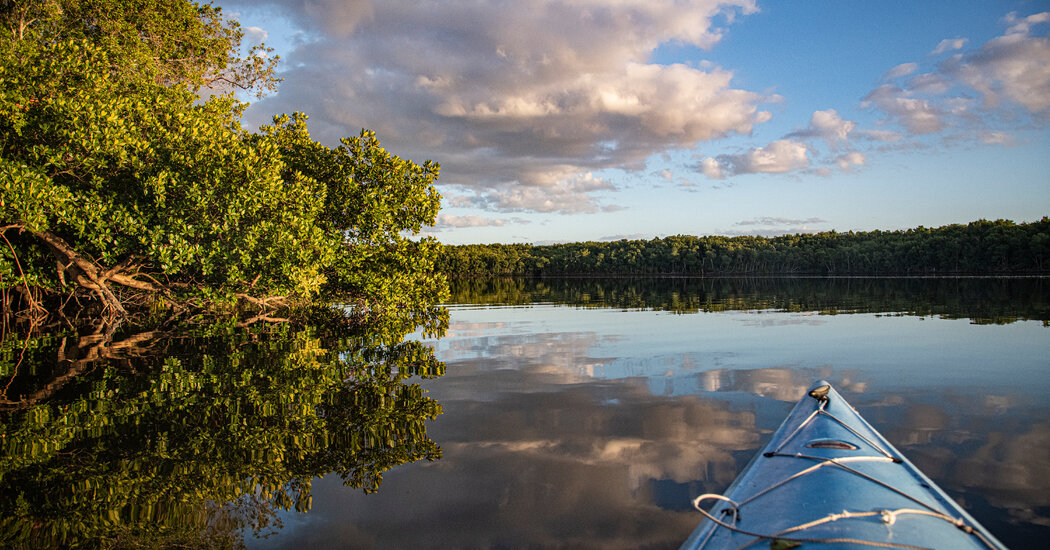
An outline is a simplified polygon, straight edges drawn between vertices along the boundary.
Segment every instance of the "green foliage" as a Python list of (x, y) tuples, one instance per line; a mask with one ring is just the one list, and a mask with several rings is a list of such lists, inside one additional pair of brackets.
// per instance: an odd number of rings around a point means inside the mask
[(403, 463), (440, 458), (440, 448), (426, 436), (426, 423), (442, 410), (412, 379), (442, 376), (444, 367), (422, 343), (402, 340), (412, 322), (355, 326), (339, 312), (317, 310), (306, 323), (237, 328), (226, 325), (198, 326), (190, 332), (167, 329), (81, 336), (71, 333), (31, 337), (9, 334), (0, 345), (0, 370), (12, 375), (0, 405), (0, 546), (57, 547), (165, 546), (165, 541), (229, 540), (241, 527), (266, 528), (277, 510), (309, 510), (311, 479), (335, 472), (345, 484), (369, 492), (378, 490), (384, 472)]
[(87, 42), (111, 54), (116, 61), (105, 68), (119, 79), (131, 83), (172, 85), (181, 83), (193, 90), (224, 85), (261, 92), (272, 89), (277, 81), (274, 76), (277, 58), (268, 56), (271, 49), (257, 45), (241, 55), (240, 50), (243, 34), (238, 23), (223, 16), (221, 8), (183, 0), (7, 0), (0, 4), (0, 22), (8, 39), (38, 47), (63, 41)]
[(913, 275), (1002, 273), (1043, 273), (1050, 269), (1050, 217), (1037, 222), (1017, 224), (1010, 221), (978, 221), (965, 225), (951, 225), (935, 229), (919, 228), (905, 231), (802, 234), (777, 237), (697, 237), (680, 235), (646, 241), (586, 242), (543, 246), (521, 245), (467, 245), (446, 247), (438, 263), (439, 270), (450, 275), (464, 276), (481, 275), (653, 275), (696, 276), (733, 274), (784, 275), (812, 274), (823, 275)]
[[(429, 162), (420, 166), (387, 153), (371, 131), (345, 140), (335, 149), (311, 140), (304, 115), (282, 116), (256, 134), (244, 130), (238, 122), (245, 105), (225, 94), (201, 99), (195, 92), (218, 81), (237, 81), (248, 87), (272, 82), (272, 68), (261, 64), (261, 56), (235, 57), (241, 31), (216, 8), (179, 0), (161, 0), (117, 3), (84, 0), (0, 4), (7, 32), (0, 38), (0, 226), (0, 289), (20, 292), (23, 305), (79, 298), (124, 314), (126, 307), (156, 304), (158, 296), (186, 307), (247, 301), (264, 308), (319, 300), (357, 305), (359, 312), (372, 314), (417, 308), (443, 297), (443, 281), (432, 272), (437, 242), (406, 238), (434, 220), (441, 200), (433, 186), (439, 167)], [(5, 309), (13, 308), (12, 294), (4, 293)]]
[(297, 113), (292, 116), (275, 117), (273, 126), (263, 127), (264, 134), (255, 139), (276, 142), (286, 166), (285, 179), (317, 182), (326, 199), (319, 210), (316, 225), (327, 234), (341, 236), (334, 260), (313, 276), (325, 282), (324, 290), (328, 299), (335, 301), (356, 298), (353, 303), (366, 309), (382, 307), (406, 311), (417, 309), (417, 304), (434, 303), (445, 296), (445, 280), (434, 273), (434, 263), (441, 245), (431, 238), (412, 240), (404, 236), (405, 232), (417, 233), (426, 225), (433, 224), (440, 207), (440, 198), (433, 186), (439, 172), (438, 164), (427, 161), (421, 166), (385, 152), (374, 132), (362, 131), (359, 137), (342, 139), (338, 148), (329, 148), (309, 139), (305, 115)]

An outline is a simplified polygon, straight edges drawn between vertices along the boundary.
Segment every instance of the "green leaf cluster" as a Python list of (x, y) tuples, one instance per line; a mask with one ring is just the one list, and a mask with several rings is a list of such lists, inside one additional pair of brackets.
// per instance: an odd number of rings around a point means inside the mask
[(183, 0), (6, 0), (0, 4), (0, 20), (7, 39), (43, 45), (69, 40), (90, 43), (112, 54), (114, 61), (106, 69), (120, 80), (133, 83), (183, 84), (195, 91), (204, 88), (221, 89), (225, 86), (261, 93), (274, 88), (277, 57), (269, 55), (272, 50), (264, 45), (256, 46), (242, 52), (241, 45), (244, 33), (236, 21), (226, 18), (220, 7)]
[(304, 114), (275, 117), (273, 124), (251, 133), (239, 125), (245, 105), (229, 94), (201, 97), (202, 90), (218, 82), (237, 82), (246, 87), (273, 83), (272, 66), (260, 65), (262, 56), (237, 57), (241, 31), (216, 8), (182, 0), (99, 1), (87, 0), (0, 3), (0, 124), (0, 283), (5, 309), (41, 303), (95, 302), (116, 313), (161, 299), (186, 306), (214, 306), (242, 301), (264, 308), (321, 300), (349, 304), (368, 314), (417, 308), (444, 296), (444, 281), (432, 273), (438, 245), (434, 240), (407, 238), (435, 220), (441, 200), (433, 185), (439, 173), (436, 163), (419, 165), (387, 153), (371, 131), (330, 148), (311, 139)]
[(266, 529), (278, 510), (309, 510), (312, 479), (335, 472), (345, 484), (369, 492), (378, 490), (384, 472), (403, 463), (440, 458), (441, 450), (427, 435), (426, 423), (441, 413), (441, 407), (413, 380), (442, 376), (445, 368), (421, 342), (403, 340), (413, 323), (355, 325), (337, 311), (315, 311), (305, 322), (237, 328), (219, 324), (184, 330), (128, 330), (110, 335), (51, 334), (31, 337), (9, 334), (0, 346), (0, 369), (13, 380), (0, 397), (0, 539), (0, 546), (53, 547), (139, 546), (142, 539), (195, 540), (207, 533), (229, 537), (244, 528)]

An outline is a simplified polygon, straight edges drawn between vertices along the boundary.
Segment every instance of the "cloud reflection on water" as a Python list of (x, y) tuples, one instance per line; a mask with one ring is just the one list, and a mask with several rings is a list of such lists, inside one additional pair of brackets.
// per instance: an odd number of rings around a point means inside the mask
[(883, 433), (921, 469), (945, 489), (970, 505), (988, 505), (1003, 510), (1002, 529), (1015, 529), (1026, 523), (1050, 527), (1050, 422), (1032, 418), (1047, 418), (1047, 404), (1036, 399), (1002, 395), (981, 395), (979, 388), (971, 393), (947, 393), (935, 396), (911, 394), (899, 396), (893, 402), (867, 408), (869, 420), (883, 427)]
[[(900, 390), (928, 377), (902, 379), (900, 370), (883, 371), (830, 361), (765, 365), (756, 362), (798, 343), (779, 340), (770, 327), (731, 323), (736, 317), (721, 317), (721, 324), (739, 326), (728, 340), (711, 331), (694, 331), (694, 340), (660, 354), (631, 349), (634, 339), (678, 338), (650, 325), (659, 315), (619, 317), (635, 324), (609, 327), (597, 312), (552, 308), (530, 315), (489, 310), (454, 314), (448, 337), (434, 344), (448, 368), (443, 378), (423, 383), (446, 411), (429, 425), (429, 434), (445, 451), (440, 462), (410, 465), (390, 473), (378, 495), (359, 495), (329, 478), (314, 485), (314, 509), (308, 516), (288, 518), (286, 531), (265, 547), (405, 548), (675, 548), (700, 520), (687, 501), (701, 492), (722, 492), (814, 380), (827, 377), (890, 440), (948, 491), (982, 510), (981, 520), (1001, 537), (1005, 529), (1023, 541), (1039, 535), (1038, 526), (1050, 526), (1050, 422), (1029, 420), (1049, 417), (1045, 397), (1022, 381), (981, 385), (944, 378), (939, 385)], [(906, 319), (877, 319), (883, 337), (872, 341), (850, 337), (858, 354), (874, 359), (893, 335), (924, 330), (930, 350), (968, 347), (952, 330), (973, 330), (972, 325), (943, 321), (918, 325)], [(805, 326), (828, 337), (857, 326), (846, 315), (827, 318), (827, 324)], [(791, 321), (791, 313), (769, 314), (775, 321)]]
[(488, 548), (511, 547), (566, 548), (636, 548), (677, 546), (700, 519), (694, 511), (661, 508), (654, 503), (652, 480), (668, 480), (697, 487), (724, 487), (735, 475), (743, 451), (755, 448), (759, 442), (753, 411), (732, 409), (727, 403), (689, 397), (665, 398), (652, 395), (642, 379), (612, 382), (554, 375), (543, 366), (490, 370), (458, 362), (451, 368), (492, 392), (481, 398), (438, 396), (447, 412), (431, 424), (429, 434), (443, 446), (444, 458), (432, 464), (408, 466), (388, 476), (377, 496), (346, 491), (329, 479), (315, 484), (311, 527), (299, 530), (288, 520), (300, 541), (295, 546), (362, 548)]

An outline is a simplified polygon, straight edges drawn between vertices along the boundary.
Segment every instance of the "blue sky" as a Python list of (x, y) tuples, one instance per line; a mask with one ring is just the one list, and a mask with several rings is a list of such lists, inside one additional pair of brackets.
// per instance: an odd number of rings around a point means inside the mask
[(910, 228), (1000, 218), (1033, 222), (1050, 213), (1050, 3), (1043, 1), (838, 1), (766, 2), (759, 0), (520, 0), (516, 1), (226, 0), (218, 3), (245, 28), (248, 42), (264, 41), (281, 56), (282, 83), (276, 93), (254, 102), (245, 118), (250, 128), (267, 122), (274, 113), (306, 112), (314, 138), (330, 144), (363, 128), (376, 130), (388, 151), (419, 162), (430, 159), (441, 163), (442, 214), (429, 233), (446, 243), (549, 242), (651, 238), (672, 235), (736, 235)]

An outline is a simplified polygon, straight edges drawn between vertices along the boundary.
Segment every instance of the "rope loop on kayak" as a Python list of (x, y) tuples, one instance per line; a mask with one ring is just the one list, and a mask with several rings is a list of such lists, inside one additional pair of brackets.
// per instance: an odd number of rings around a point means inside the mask
[(722, 495), (714, 494), (704, 494), (694, 499), (693, 504), (695, 508), (706, 514), (700, 507), (700, 502), (705, 500), (712, 499), (728, 502), (732, 510), (731, 514), (733, 518), (733, 523), (740, 519), (739, 507), (738, 504), (731, 499)]
[(753, 532), (739, 528), (735, 525), (726, 523), (717, 518), (701, 507), (700, 503), (706, 500), (721, 500), (729, 502), (736, 510), (736, 503), (727, 497), (716, 494), (704, 494), (694, 500), (694, 507), (709, 520), (722, 527), (741, 534), (759, 539), (803, 543), (827, 543), (854, 544), (877, 547), (892, 548), (901, 548), (919, 550), (934, 550), (927, 547), (913, 545), (848, 538), (821, 538), (785, 537), (781, 535), (803, 530), (818, 524), (844, 519), (872, 516), (881, 512), (863, 512), (859, 513), (844, 511), (840, 514), (833, 514), (825, 518), (773, 534)]
[(694, 507), (708, 519), (720, 526), (735, 532), (760, 539), (804, 543), (847, 543), (878, 547), (928, 550), (928, 547), (849, 538), (823, 538), (785, 537), (787, 535), (800, 532), (823, 524), (846, 519), (857, 519), (878, 516), (888, 525), (894, 525), (899, 515), (920, 515), (937, 518), (951, 523), (968, 534), (975, 536), (990, 548), (995, 548), (984, 536), (961, 518), (955, 518), (941, 513), (915, 509), (880, 510), (868, 512), (852, 512), (845, 510), (840, 513), (834, 513), (819, 519), (774, 533), (759, 533), (742, 529), (733, 524), (723, 522), (701, 507), (701, 502), (708, 500), (719, 500), (727, 502), (732, 506), (734, 519), (739, 517), (738, 504), (726, 496), (715, 494), (705, 494), (696, 498), (693, 502)]
[(836, 466), (846, 471), (887, 487), (922, 505), (929, 506), (916, 499), (855, 469), (848, 467), (845, 463), (856, 462), (894, 462), (889, 457), (867, 456), (843, 457), (828, 459), (798, 455), (772, 455), (776, 456), (783, 456), (791, 458), (813, 459), (820, 460), (817, 464), (796, 473), (780, 481), (753, 495), (740, 503), (742, 505), (754, 500), (778, 488), (787, 483), (811, 473), (825, 466)]

